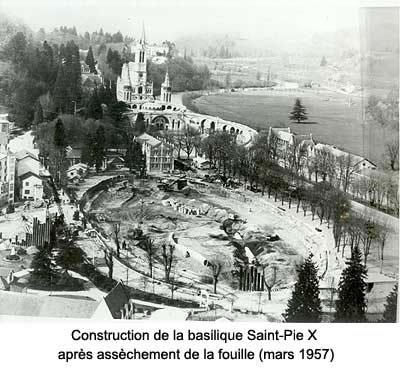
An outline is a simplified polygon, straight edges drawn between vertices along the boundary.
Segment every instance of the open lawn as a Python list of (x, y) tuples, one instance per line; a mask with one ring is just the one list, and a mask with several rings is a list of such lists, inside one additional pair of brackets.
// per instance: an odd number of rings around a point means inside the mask
[[(312, 133), (316, 140), (336, 145), (353, 153), (365, 156), (376, 162), (380, 160), (385, 149), (384, 144), (389, 134), (380, 127), (368, 126), (363, 127), (361, 122), (362, 110), (362, 101), (360, 97), (353, 97), (350, 106), (346, 95), (325, 90), (297, 91), (266, 91), (240, 92), (203, 96), (193, 101), (202, 113), (212, 115), (225, 119), (243, 123), (258, 129), (268, 129), (268, 127), (283, 127), (290, 126), (294, 132), (304, 134)], [(288, 116), (297, 97), (301, 99), (308, 111), (309, 119), (303, 124), (299, 124), (289, 121)]]

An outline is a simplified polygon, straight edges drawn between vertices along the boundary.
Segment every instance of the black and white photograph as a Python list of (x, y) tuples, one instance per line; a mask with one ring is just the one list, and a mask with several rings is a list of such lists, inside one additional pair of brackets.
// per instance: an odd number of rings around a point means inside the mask
[(0, 320), (44, 318), (101, 321), (111, 320), (286, 323), (398, 323), (399, 239), (399, 8), (353, 1), (120, 0), (108, 1), (1, 0), (0, 5)]

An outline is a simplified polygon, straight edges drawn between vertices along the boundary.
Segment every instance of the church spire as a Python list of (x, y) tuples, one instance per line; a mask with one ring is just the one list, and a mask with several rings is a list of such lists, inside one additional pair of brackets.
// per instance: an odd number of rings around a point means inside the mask
[(146, 38), (145, 31), (144, 22), (142, 22), (142, 34), (140, 40), (140, 44), (145, 45), (146, 43)]
[(169, 75), (168, 66), (166, 72), (164, 83), (164, 84), (166, 87), (170, 87), (170, 82)]

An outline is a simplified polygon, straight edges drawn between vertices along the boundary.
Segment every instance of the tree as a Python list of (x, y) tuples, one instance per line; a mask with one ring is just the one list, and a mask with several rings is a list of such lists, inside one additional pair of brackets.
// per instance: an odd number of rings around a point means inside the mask
[(146, 132), (146, 126), (144, 116), (142, 112), (139, 112), (137, 115), (134, 128), (135, 134), (137, 136), (138, 136)]
[(295, 121), (296, 121), (299, 123), (308, 119), (306, 111), (306, 109), (302, 104), (300, 99), (296, 97), (295, 104), (292, 111), (290, 113), (289, 119)]
[(59, 149), (65, 149), (66, 145), (65, 138), (65, 132), (63, 123), (61, 119), (57, 119), (55, 127), (54, 138), (54, 142), (55, 146)]
[(397, 319), (397, 315), (398, 293), (398, 285), (396, 284), (391, 292), (386, 299), (385, 310), (383, 314), (383, 318), (380, 322), (391, 323), (396, 323)]
[(49, 287), (51, 286), (53, 277), (55, 276), (55, 272), (51, 264), (51, 251), (52, 247), (47, 243), (45, 243), (34, 256), (31, 264), (32, 272), (30, 273), (29, 282), (32, 286)]
[(92, 46), (90, 46), (85, 60), (85, 63), (89, 66), (90, 72), (91, 73), (97, 74), (96, 65), (93, 53)]
[(113, 253), (112, 249), (111, 251), (104, 250), (104, 259), (106, 264), (108, 268), (108, 276), (111, 280), (113, 276), (113, 265), (114, 267), (113, 260)]
[(28, 44), (26, 38), (25, 34), (22, 32), (17, 32), (10, 40), (5, 46), (3, 53), (6, 58), (11, 61), (16, 71), (20, 71), (24, 66), (26, 62), (26, 52)]
[(99, 98), (98, 92), (97, 88), (95, 88), (92, 93), (87, 104), (86, 109), (86, 118), (101, 119), (103, 115), (103, 112), (100, 99)]
[(120, 228), (120, 224), (121, 223), (117, 222), (115, 224), (114, 222), (113, 229), (114, 235), (116, 247), (116, 251), (117, 257), (120, 257), (120, 245), (119, 238)]
[(145, 159), (140, 143), (135, 140), (132, 140), (128, 145), (127, 151), (125, 157), (125, 161), (126, 165), (130, 170), (131, 171), (135, 170), (137, 171), (142, 175), (144, 174), (145, 166)]
[(57, 263), (65, 269), (73, 269), (75, 268), (84, 262), (84, 253), (82, 249), (73, 245), (72, 245), (65, 247), (61, 248), (59, 255), (57, 257)]
[(187, 126), (186, 126), (183, 132), (183, 135), (179, 136), (182, 138), (183, 143), (182, 147), (184, 152), (187, 154), (187, 159), (189, 159), (191, 154), (195, 148), (199, 146), (200, 138), (200, 131), (196, 128), (189, 125)]
[(312, 254), (301, 265), (298, 272), (298, 279), (296, 283), (284, 315), (286, 322), (300, 322), (309, 323), (320, 322), (322, 318), (322, 312), (321, 303), (319, 295), (319, 283), (317, 273), (317, 269), (312, 259)]
[(326, 56), (323, 56), (320, 63), (320, 66), (323, 67), (327, 65), (327, 61), (325, 57)]
[(83, 143), (84, 141), (84, 143), (82, 151), (82, 162), (88, 164), (90, 167), (94, 165), (96, 139), (95, 135), (91, 132), (88, 132), (85, 137)]
[(272, 266), (272, 269), (273, 273), (272, 278), (267, 281), (266, 279), (264, 282), (264, 284), (267, 289), (268, 295), (268, 300), (271, 301), (271, 292), (273, 287), (276, 283), (277, 277), (277, 266)]
[(106, 146), (105, 131), (103, 126), (101, 124), (96, 131), (95, 141), (94, 152), (93, 151), (94, 157), (94, 163), (96, 168), (96, 172), (99, 172), (103, 164), (104, 159), (106, 155)]
[(144, 236), (142, 240), (139, 242), (139, 246), (145, 251), (148, 263), (149, 271), (150, 278), (153, 278), (153, 268), (155, 259), (157, 252), (157, 248), (154, 242), (150, 237), (146, 236)]
[(350, 260), (346, 262), (347, 266), (342, 273), (339, 283), (338, 293), (338, 297), (336, 304), (335, 322), (346, 322), (351, 323), (366, 322), (366, 317), (365, 313), (367, 305), (365, 297), (367, 285), (365, 281), (367, 273), (366, 269), (362, 262), (362, 256), (358, 247), (354, 247)]
[(383, 273), (384, 250), (386, 243), (386, 242), (391, 232), (391, 227), (387, 224), (379, 224), (378, 226), (377, 224), (378, 230), (378, 257), (380, 261), (380, 273)]
[(171, 279), (170, 276), (173, 265), (176, 259), (174, 253), (175, 249), (174, 245), (170, 244), (168, 245), (164, 242), (161, 247), (162, 247), (162, 257), (165, 274), (165, 279), (167, 283), (171, 283)]
[(44, 119), (43, 113), (43, 109), (41, 104), (38, 100), (35, 106), (34, 119), (34, 124), (37, 125), (43, 123)]
[(56, 79), (52, 94), (53, 96), (55, 106), (58, 112), (64, 112), (68, 100), (67, 85), (67, 73), (64, 64), (60, 62), (58, 67)]
[(386, 155), (389, 161), (391, 170), (395, 171), (396, 169), (396, 164), (398, 167), (399, 157), (399, 138), (396, 134), (396, 137), (390, 142), (386, 143)]
[(209, 268), (210, 268), (213, 280), (213, 290), (216, 295), (217, 292), (217, 286), (219, 279), (220, 276), (224, 269), (224, 261), (220, 258), (222, 257), (215, 257), (214, 259), (209, 261), (208, 264)]

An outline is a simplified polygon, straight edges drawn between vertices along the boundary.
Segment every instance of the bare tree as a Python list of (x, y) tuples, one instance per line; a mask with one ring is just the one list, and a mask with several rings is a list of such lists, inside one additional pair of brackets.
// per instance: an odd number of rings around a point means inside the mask
[(119, 240), (120, 226), (120, 222), (115, 222), (113, 226), (114, 237), (116, 246), (116, 253), (117, 257), (120, 257), (120, 245)]
[(219, 280), (219, 278), (224, 269), (225, 264), (221, 257), (218, 256), (211, 260), (210, 260), (208, 265), (211, 271), (212, 276), (213, 280), (213, 288), (215, 295), (217, 292), (217, 284)]
[(268, 300), (271, 301), (271, 293), (272, 289), (276, 283), (277, 279), (277, 266), (273, 265), (275, 266), (272, 266), (272, 276), (268, 281), (267, 283), (267, 280), (264, 280), (264, 284), (267, 289), (268, 295)]
[(153, 268), (157, 251), (157, 247), (154, 242), (150, 237), (146, 236), (144, 236), (142, 240), (139, 243), (139, 247), (140, 247), (145, 251), (147, 260), (148, 261), (149, 273), (150, 277), (153, 278)]
[(385, 153), (389, 161), (391, 170), (395, 171), (396, 165), (398, 166), (399, 158), (399, 139), (397, 135), (396, 134), (396, 138), (390, 142), (386, 143), (386, 151)]
[(164, 269), (165, 275), (165, 279), (167, 283), (170, 283), (170, 276), (173, 265), (176, 260), (176, 258), (174, 254), (175, 249), (174, 245), (170, 244), (168, 246), (165, 242), (161, 245), (162, 251), (162, 258)]
[(199, 147), (200, 137), (200, 131), (196, 128), (189, 125), (187, 126), (186, 126), (181, 137), (182, 139), (182, 148), (183, 150), (186, 154), (188, 160), (193, 150), (197, 147)]
[(336, 173), (336, 160), (335, 156), (331, 153), (329, 149), (324, 147), (322, 150), (316, 151), (315, 158), (317, 162), (316, 164), (318, 169), (318, 172), (321, 176), (323, 181), (324, 181), (328, 178), (331, 183), (335, 177)]
[(378, 238), (378, 257), (380, 261), (380, 273), (382, 273), (383, 269), (384, 254), (384, 250), (387, 239), (391, 231), (391, 228), (386, 224), (383, 224), (379, 225), (379, 230), (377, 238)]
[(172, 140), (174, 147), (177, 152), (177, 157), (180, 158), (182, 149), (183, 147), (183, 136), (181, 132), (177, 132), (173, 137)]
[(379, 228), (378, 224), (373, 221), (371, 217), (365, 216), (364, 218), (362, 231), (361, 238), (362, 236), (363, 250), (364, 262), (364, 266), (366, 266), (368, 258), (368, 256), (370, 252), (371, 245), (373, 241), (379, 239)]
[(113, 277), (113, 265), (114, 267), (113, 260), (113, 250), (107, 251), (108, 250), (104, 250), (104, 259), (106, 264), (108, 268), (108, 276), (111, 280)]
[(345, 155), (338, 157), (336, 161), (337, 161), (338, 177), (338, 188), (342, 187), (343, 191), (347, 192), (352, 180), (352, 176), (356, 169), (354, 164), (355, 164), (350, 154), (345, 154)]

